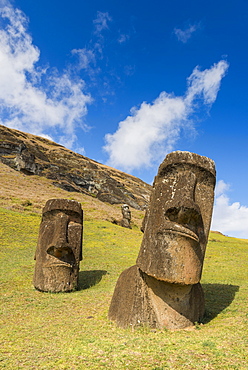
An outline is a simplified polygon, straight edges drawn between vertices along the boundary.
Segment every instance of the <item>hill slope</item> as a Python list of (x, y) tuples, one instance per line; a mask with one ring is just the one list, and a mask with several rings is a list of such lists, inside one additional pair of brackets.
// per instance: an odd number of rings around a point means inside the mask
[(0, 125), (0, 161), (14, 169), (21, 172), (26, 175), (37, 175), (50, 179), (55, 186), (70, 192), (77, 192), (93, 196), (104, 202), (112, 204), (120, 204), (127, 203), (133, 208), (141, 210), (145, 208), (149, 199), (151, 189), (150, 185), (135, 177), (110, 167), (106, 166), (79, 154), (75, 153), (56, 143), (38, 136), (29, 134)]
[[(120, 205), (116, 204), (111, 205), (110, 203), (101, 201), (95, 197), (90, 196), (85, 193), (75, 192), (69, 192), (53, 185), (53, 180), (42, 177), (37, 175), (29, 176), (0, 162), (0, 206), (6, 209), (28, 214), (41, 214), (41, 211), (48, 199), (57, 198), (73, 199), (81, 203), (84, 211), (84, 220), (106, 220), (112, 222), (116, 220), (120, 221), (122, 217)], [(140, 227), (144, 215), (144, 211), (131, 208), (130, 207), (132, 215), (132, 227)]]
[[(1, 136), (2, 160), (0, 164), (0, 274), (1, 289), (0, 306), (2, 324), (0, 335), (0, 367), (11, 369), (60, 369), (75, 370), (112, 368), (133, 370), (140, 369), (160, 370), (169, 368), (176, 370), (182, 369), (241, 370), (247, 369), (247, 325), (248, 321), (247, 302), (247, 261), (248, 241), (227, 237), (219, 233), (210, 233), (201, 282), (204, 290), (206, 305), (206, 313), (203, 324), (197, 324), (191, 331), (185, 330), (176, 331), (154, 330), (144, 327), (135, 330), (119, 328), (107, 318), (108, 310), (116, 281), (123, 270), (135, 264), (143, 235), (135, 225), (140, 226), (145, 211), (132, 208), (133, 230), (123, 228), (106, 221), (121, 218), (120, 205), (102, 201), (85, 190), (68, 192), (60, 187), (54, 185), (55, 180), (33, 172), (32, 177), (28, 174), (33, 169), (32, 162), (35, 166), (47, 164), (49, 173), (53, 164), (51, 160), (41, 162), (37, 156), (34, 161), (26, 162), (27, 168), (22, 167), (19, 155), (12, 150), (7, 154), (8, 145), (26, 145), (30, 150), (28, 157), (34, 158), (30, 154), (39, 145), (40, 152), (50, 153), (48, 149), (55, 150), (57, 144), (16, 131), (9, 131), (16, 139), (7, 140), (10, 136), (7, 129), (7, 135)], [(81, 265), (79, 290), (72, 293), (51, 294), (38, 292), (32, 287), (32, 277), (34, 269), (34, 253), (39, 231), (41, 209), (49, 198), (65, 198), (80, 201), (84, 210), (84, 224), (83, 259)], [(133, 186), (143, 185), (127, 175), (106, 167), (114, 175), (123, 176), (123, 181), (132, 181)], [(65, 148), (58, 146), (58, 154), (69, 152)], [(98, 171), (104, 171), (105, 166), (96, 163)], [(70, 153), (70, 160), (78, 156)], [(31, 140), (35, 141), (33, 145), (28, 146)], [(96, 162), (89, 160), (89, 165)], [(78, 157), (87, 161), (85, 157)]]
[(247, 302), (247, 261), (248, 241), (211, 233), (206, 255), (202, 280), (206, 304), (206, 314), (204, 323), (188, 330), (169, 331), (163, 330), (152, 330), (143, 326), (136, 330), (119, 328), (112, 322), (108, 320), (107, 314), (116, 281), (121, 272), (135, 263), (143, 234), (137, 229), (125, 229), (102, 220), (84, 221), (83, 260), (81, 264), (79, 291), (71, 293), (52, 294), (36, 291), (32, 285), (32, 277), (34, 269), (34, 254), (40, 220), (39, 215), (16, 212), (0, 208), (0, 254), (1, 300), (0, 368), (52, 370), (56, 369), (73, 370), (97, 369), (160, 370), (170, 369), (175, 370), (187, 369), (192, 370), (247, 370), (247, 325), (248, 321)]

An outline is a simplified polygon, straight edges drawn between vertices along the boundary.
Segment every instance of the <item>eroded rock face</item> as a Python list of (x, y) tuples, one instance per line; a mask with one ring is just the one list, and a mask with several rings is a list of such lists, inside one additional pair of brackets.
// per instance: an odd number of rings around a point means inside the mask
[(120, 222), (120, 226), (124, 227), (132, 229), (131, 228), (131, 212), (128, 205), (127, 204), (123, 204), (121, 208), (123, 217), (121, 221)]
[(160, 166), (154, 181), (153, 189), (150, 201), (142, 227), (144, 234), (136, 265), (123, 272), (118, 280), (109, 311), (109, 318), (116, 321), (119, 326), (140, 325), (144, 324), (153, 327), (173, 329), (186, 327), (192, 325), (202, 317), (204, 312), (204, 296), (199, 282), (201, 277), (203, 263), (211, 220), (214, 196), (215, 176), (215, 165), (211, 159), (193, 153), (176, 151), (168, 154)]
[(21, 145), (20, 146), (19, 154), (18, 152), (14, 160), (17, 170), (23, 172), (27, 174), (34, 174), (38, 173), (38, 166), (35, 161), (35, 155), (29, 152), (25, 144)]
[(20, 171), (26, 175), (33, 175), (44, 176), (53, 181), (53, 185), (69, 192), (78, 192), (98, 198), (101, 202), (107, 202), (111, 204), (121, 204), (125, 203), (134, 208), (141, 210), (145, 209), (149, 199), (151, 190), (151, 186), (139, 179), (110, 167), (101, 164), (77, 153), (75, 153), (56, 143), (41, 137), (29, 134), (0, 125), (0, 161), (14, 169)]
[(53, 199), (48, 200), (43, 210), (39, 233), (38, 243), (35, 255), (36, 264), (33, 281), (35, 288), (41, 291), (58, 292), (68, 292), (77, 289), (78, 284), (79, 264), (82, 259), (82, 244), (83, 212), (80, 203), (72, 200), (62, 199)]

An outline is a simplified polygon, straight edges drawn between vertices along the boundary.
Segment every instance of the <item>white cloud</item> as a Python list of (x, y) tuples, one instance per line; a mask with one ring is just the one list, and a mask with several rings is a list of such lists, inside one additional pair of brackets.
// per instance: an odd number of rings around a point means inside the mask
[(217, 94), (219, 90), (221, 81), (225, 74), (227, 70), (228, 66), (227, 62), (225, 60), (221, 60), (221, 61), (214, 65), (209, 69), (205, 69), (204, 71), (200, 71), (199, 66), (196, 67), (191, 75), (188, 79), (188, 90), (186, 94), (186, 103), (192, 104), (190, 103), (197, 98), (202, 97), (205, 104), (212, 104), (216, 100)]
[(129, 40), (130, 36), (127, 34), (121, 34), (118, 39), (117, 41), (121, 44), (124, 43)]
[(80, 154), (84, 156), (86, 155), (85, 148), (83, 147), (79, 147), (75, 149), (75, 152)]
[(213, 65), (212, 68), (201, 71), (196, 67), (191, 75), (188, 79), (188, 87), (185, 96), (179, 97), (163, 92), (150, 104), (144, 101), (139, 108), (131, 108), (131, 114), (124, 121), (120, 122), (117, 131), (113, 134), (108, 134), (105, 136), (106, 144), (104, 148), (110, 157), (107, 164), (116, 167), (129, 171), (140, 168), (143, 166), (150, 166), (165, 156), (165, 154), (172, 150), (180, 134), (180, 130), (185, 127), (192, 125), (190, 118), (199, 103), (200, 97), (202, 103), (210, 107), (216, 98), (220, 83), (228, 67), (227, 62), (222, 61)]
[(70, 52), (74, 55), (77, 55), (79, 59), (78, 69), (83, 69), (87, 70), (90, 69), (90, 65), (93, 63), (94, 65), (96, 62), (96, 57), (94, 51), (89, 49), (84, 48), (82, 49), (74, 49)]
[(103, 58), (103, 54), (104, 40), (103, 31), (109, 29), (108, 24), (112, 19), (108, 12), (102, 12), (98, 11), (96, 19), (93, 20), (94, 30), (94, 35), (90, 42), (90, 48), (74, 49), (70, 52), (74, 55), (77, 55), (79, 59), (79, 63), (76, 69), (82, 69), (87, 70), (88, 73), (92, 75), (100, 71), (96, 67), (96, 62), (97, 56), (101, 59)]
[(226, 235), (241, 238), (248, 238), (248, 206), (243, 206), (238, 202), (231, 203), (229, 198), (226, 193), (230, 186), (220, 179), (216, 186), (216, 197), (213, 214), (211, 230), (219, 231)]
[(230, 189), (230, 185), (226, 183), (222, 180), (220, 180), (216, 183), (215, 192), (215, 196), (218, 197), (229, 190)]
[(162, 92), (158, 98), (151, 104), (143, 102), (139, 108), (132, 108), (131, 115), (123, 121), (119, 123), (119, 128), (113, 135), (109, 134), (106, 135), (106, 144), (105, 148), (109, 155), (109, 164), (114, 166), (123, 168), (130, 171), (135, 168), (139, 168), (143, 165), (150, 166), (153, 158), (157, 156), (164, 149), (160, 146), (167, 138), (167, 150), (170, 150), (179, 133), (180, 121), (186, 116), (186, 107), (182, 98), (176, 98), (164, 92)]
[(93, 22), (95, 26), (95, 33), (99, 35), (100, 35), (102, 31), (109, 28), (108, 25), (108, 21), (109, 23), (112, 19), (109, 14), (108, 12), (102, 12), (98, 11), (97, 13), (97, 17)]
[(63, 134), (60, 138), (60, 142), (71, 147), (75, 140), (75, 129), (77, 125), (83, 126), (82, 121), (87, 112), (87, 106), (91, 101), (91, 97), (83, 92), (84, 86), (84, 82), (79, 79), (72, 78), (69, 71), (65, 71), (60, 75), (55, 69), (41, 68), (37, 65), (40, 55), (38, 48), (32, 44), (32, 40), (26, 29), (28, 21), (24, 13), (19, 10), (12, 7), (6, 0), (0, 10), (0, 16), (2, 20), (2, 27), (0, 31), (0, 123), (6, 126), (30, 132), (39, 135), (47, 135), (46, 130), (51, 130), (63, 129)]
[(190, 26), (183, 30), (179, 28), (174, 28), (174, 32), (179, 42), (180, 41), (184, 43), (188, 43), (186, 42), (191, 38), (193, 33), (200, 27), (199, 24), (198, 24), (191, 25)]

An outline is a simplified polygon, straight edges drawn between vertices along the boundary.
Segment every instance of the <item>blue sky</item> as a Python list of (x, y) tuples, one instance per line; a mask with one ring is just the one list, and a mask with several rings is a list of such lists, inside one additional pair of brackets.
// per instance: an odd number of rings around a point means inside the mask
[(218, 230), (227, 235), (248, 238), (248, 198), (247, 185), (248, 132), (247, 117), (248, 79), (247, 74), (248, 4), (246, 0), (219, 0), (129, 1), (97, 0), (93, 1), (36, 0), (0, 0), (0, 124), (47, 137), (93, 159), (125, 171), (151, 183), (159, 165), (167, 153), (173, 150), (186, 150), (210, 157), (215, 161), (217, 170), (217, 188), (212, 229)]

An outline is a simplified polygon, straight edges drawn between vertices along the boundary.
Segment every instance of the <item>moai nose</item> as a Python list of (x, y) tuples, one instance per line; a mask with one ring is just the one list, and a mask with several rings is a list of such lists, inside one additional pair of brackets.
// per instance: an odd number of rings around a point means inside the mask
[(56, 218), (55, 225), (55, 231), (53, 241), (53, 245), (56, 247), (62, 247), (67, 245), (68, 243), (68, 228), (69, 216), (64, 214), (65, 213), (59, 213)]
[(165, 216), (170, 220), (182, 224), (188, 224), (195, 223), (199, 222), (200, 218), (200, 211), (199, 207), (195, 202), (195, 189), (197, 180), (194, 173), (185, 171), (185, 172), (178, 174), (177, 183), (176, 187), (174, 190), (174, 198), (167, 203), (167, 208), (165, 212)]
[(185, 172), (181, 174), (180, 173), (180, 178), (178, 182), (178, 190), (180, 198), (182, 204), (183, 206), (183, 203), (195, 201), (195, 189), (197, 178), (196, 180), (196, 175), (192, 172)]

